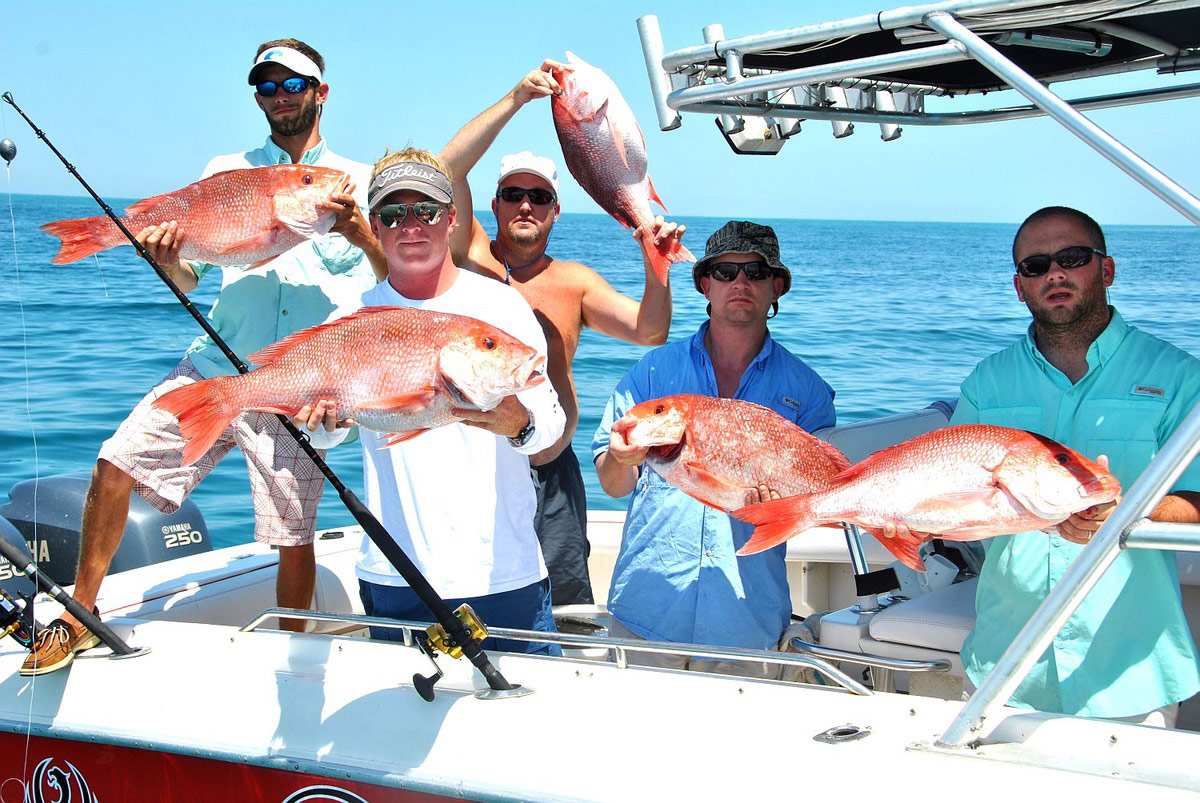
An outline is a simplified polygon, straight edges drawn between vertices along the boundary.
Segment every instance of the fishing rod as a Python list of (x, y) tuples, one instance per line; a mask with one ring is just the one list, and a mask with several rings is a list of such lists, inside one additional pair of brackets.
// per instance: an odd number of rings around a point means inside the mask
[[(278, 415), (279, 421), (335, 489), (349, 512), (431, 612), (445, 634), (428, 640), (448, 653), (461, 651), (481, 673), (494, 691), (511, 691), (521, 687), (508, 682), (492, 664), (478, 643), (485, 631), (477, 627), (470, 627), (458, 618), (387, 531), (351, 489), (346, 487), (311, 445), (307, 436), (285, 415)], [(249, 373), (248, 367), (232, 350), (150, 254), (63, 155), (16, 103), (9, 91), (0, 97), (13, 107), (86, 190), (187, 310), (240, 374)], [(417, 675), (413, 681), (424, 699), (432, 700), (432, 683), (437, 680)], [(420, 647), (432, 656), (431, 648), (423, 642)], [(467, 619), (474, 619), (473, 614), (467, 613)]]

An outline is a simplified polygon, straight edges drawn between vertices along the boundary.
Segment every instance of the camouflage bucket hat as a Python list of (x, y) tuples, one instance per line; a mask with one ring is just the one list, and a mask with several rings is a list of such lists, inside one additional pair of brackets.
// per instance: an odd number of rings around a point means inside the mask
[(779, 244), (772, 227), (747, 221), (729, 221), (708, 238), (704, 257), (694, 264), (693, 271), (693, 282), (697, 292), (701, 292), (700, 278), (706, 274), (707, 264), (726, 254), (737, 253), (754, 253), (763, 257), (768, 263), (785, 280), (781, 296), (789, 291), (791, 283), (791, 275), (789, 270), (780, 260)]

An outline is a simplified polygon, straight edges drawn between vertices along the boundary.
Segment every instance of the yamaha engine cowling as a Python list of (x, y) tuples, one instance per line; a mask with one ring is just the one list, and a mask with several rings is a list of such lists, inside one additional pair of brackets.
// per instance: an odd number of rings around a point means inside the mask
[[(34, 583), (22, 572), (5, 558), (0, 555), (0, 588), (14, 598), (31, 596), (34, 592)], [(8, 521), (0, 516), (0, 538), (5, 540), (14, 547), (27, 560), (33, 559), (20, 532)]]
[[(82, 512), (90, 478), (87, 472), (54, 476), (20, 482), (10, 490), (10, 504), (0, 506), (0, 514), (17, 528), (40, 569), (61, 585), (73, 584), (78, 561)], [(123, 537), (110, 565), (109, 574), (211, 550), (211, 541), (200, 509), (189, 499), (173, 514), (164, 514), (149, 505), (137, 493), (131, 493), (129, 515)]]

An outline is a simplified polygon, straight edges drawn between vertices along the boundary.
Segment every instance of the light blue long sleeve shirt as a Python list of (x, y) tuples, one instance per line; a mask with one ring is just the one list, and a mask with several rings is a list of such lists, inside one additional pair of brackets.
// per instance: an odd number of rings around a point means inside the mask
[[(755, 648), (774, 648), (789, 621), (791, 604), (786, 574), (784, 545), (741, 559), (734, 552), (748, 541), (753, 527), (692, 499), (643, 465), (629, 503), (621, 544), (610, 587), (608, 607), (617, 620), (639, 636), (655, 640)], [(593, 459), (607, 451), (612, 424), (639, 402), (680, 393), (719, 395), (714, 370), (704, 343), (707, 321), (694, 336), (649, 351), (622, 379), (609, 400), (593, 442)], [(809, 431), (835, 424), (834, 391), (812, 369), (769, 337), (742, 377), (734, 398), (762, 404)]]
[[(362, 293), (377, 284), (373, 270), (363, 251), (351, 245), (342, 235), (332, 233), (301, 243), (252, 272), (236, 266), (221, 267), (222, 289), (208, 316), (217, 332), (243, 361), (256, 351), (302, 329), (348, 313), (359, 307)], [(206, 168), (204, 178), (222, 171), (291, 163), (291, 157), (269, 138), (262, 148), (213, 158)], [(304, 153), (301, 163), (347, 171), (356, 185), (355, 198), (365, 208), (370, 166), (343, 158), (328, 149), (323, 138), (315, 147)], [(204, 377), (235, 374), (236, 370), (205, 333), (193, 341), (186, 354)], [(189, 260), (198, 278), (202, 278), (217, 265)]]
[[(1127, 490), (1200, 398), (1200, 360), (1129, 325), (1114, 309), (1111, 322), (1087, 351), (1088, 372), (1074, 385), (1039, 352), (1031, 329), (1024, 339), (982, 361), (962, 384), (962, 395), (950, 424), (993, 424), (1023, 429), (1045, 435), (1093, 459), (1104, 453), (1123, 488)], [(1013, 695), (1010, 704), (1053, 712), (1106, 717), (1135, 716), (1187, 698), (1200, 689), (1197, 654), (1182, 610), (1175, 551), (1124, 550), (1068, 622)], [(1033, 532), (988, 539), (977, 594), (977, 624), (961, 650), (966, 673), (979, 684), (1083, 547), (1055, 535)], [(1191, 465), (1172, 490), (1200, 490), (1200, 464)]]

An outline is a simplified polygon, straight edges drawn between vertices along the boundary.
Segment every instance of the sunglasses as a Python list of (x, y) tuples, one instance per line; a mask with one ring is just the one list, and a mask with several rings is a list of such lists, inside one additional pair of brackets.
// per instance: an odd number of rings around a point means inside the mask
[(374, 213), (385, 228), (394, 228), (400, 225), (406, 218), (410, 209), (414, 217), (423, 224), (431, 226), (436, 224), (440, 220), (444, 207), (435, 201), (421, 201), (412, 203), (400, 203), (386, 204), (378, 208)]
[(1029, 256), (1016, 264), (1016, 270), (1022, 276), (1028, 278), (1038, 277), (1047, 273), (1052, 262), (1056, 263), (1064, 269), (1075, 269), (1088, 264), (1092, 261), (1093, 255), (1106, 256), (1102, 251), (1088, 246), (1071, 246), (1062, 249), (1053, 254), (1041, 254)]
[(280, 82), (268, 81), (256, 84), (256, 92), (263, 97), (274, 97), (281, 87), (288, 94), (299, 94), (305, 91), (311, 86), (315, 87), (319, 85), (315, 78), (309, 77), (291, 77)]
[(541, 206), (549, 205), (556, 201), (556, 196), (552, 191), (540, 188), (529, 189), (520, 187), (504, 187), (497, 191), (497, 198), (510, 203), (519, 203), (528, 196), (531, 204)]
[(722, 262), (710, 263), (706, 269), (708, 275), (720, 282), (731, 282), (735, 280), (739, 272), (743, 272), (749, 281), (762, 281), (773, 277), (776, 273), (769, 263), (760, 260), (746, 263)]

